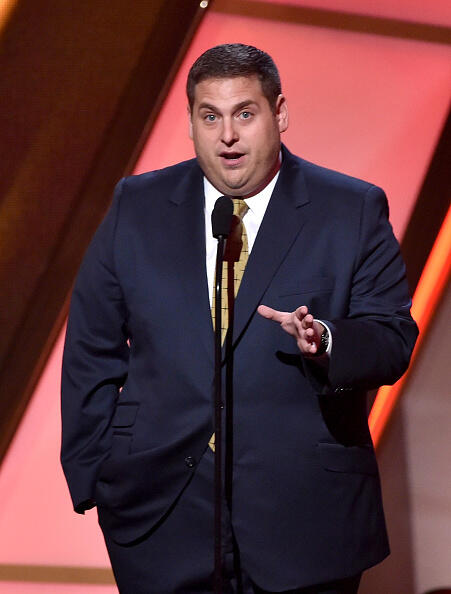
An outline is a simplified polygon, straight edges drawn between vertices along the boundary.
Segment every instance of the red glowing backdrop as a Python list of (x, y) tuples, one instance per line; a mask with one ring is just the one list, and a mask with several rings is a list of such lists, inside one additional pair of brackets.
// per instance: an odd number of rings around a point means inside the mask
[[(261, 47), (273, 56), (280, 69), (284, 90), (290, 111), (290, 126), (283, 139), (292, 151), (318, 163), (374, 182), (385, 188), (389, 198), (392, 223), (398, 238), (402, 237), (447, 113), (450, 95), (450, 48), (444, 44), (308, 25), (300, 23), (231, 14), (213, 7), (204, 19), (189, 49), (136, 165), (136, 172), (159, 168), (193, 156), (193, 150), (188, 136), (184, 84), (189, 66), (202, 51), (218, 43), (239, 41)], [(0, 565), (108, 567), (107, 557), (94, 512), (82, 517), (73, 514), (58, 460), (60, 424), (58, 400), (62, 337), (57, 342), (0, 472)], [(448, 0), (431, 3), (415, 0), (373, 2), (360, 0), (309, 0), (308, 5), (314, 8), (340, 10), (396, 19), (442, 24), (451, 24), (451, 12)], [(0, 592), (91, 592), (94, 586), (17, 584), (0, 581)], [(96, 586), (99, 592), (117, 592), (113, 585)], [(284, 0), (283, 5), (304, 3)]]

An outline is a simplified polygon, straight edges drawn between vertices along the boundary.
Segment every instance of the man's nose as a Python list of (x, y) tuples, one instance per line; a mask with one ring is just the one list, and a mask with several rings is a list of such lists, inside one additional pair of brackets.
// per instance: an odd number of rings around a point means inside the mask
[(228, 146), (233, 145), (239, 138), (237, 129), (234, 123), (233, 118), (224, 118), (223, 120), (222, 135), (222, 139), (221, 137), (222, 142)]

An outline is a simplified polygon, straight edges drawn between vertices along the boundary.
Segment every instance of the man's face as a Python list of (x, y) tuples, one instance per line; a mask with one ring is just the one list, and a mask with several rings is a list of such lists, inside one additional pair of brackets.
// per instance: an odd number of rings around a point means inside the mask
[(196, 85), (193, 108), (190, 114), (190, 136), (193, 140), (196, 154), (202, 170), (211, 183), (224, 194), (244, 197), (257, 193), (268, 183), (278, 169), (278, 157), (280, 149), (280, 133), (288, 128), (288, 114), (284, 96), (279, 94), (274, 111), (262, 91), (260, 82), (256, 76), (205, 79)]

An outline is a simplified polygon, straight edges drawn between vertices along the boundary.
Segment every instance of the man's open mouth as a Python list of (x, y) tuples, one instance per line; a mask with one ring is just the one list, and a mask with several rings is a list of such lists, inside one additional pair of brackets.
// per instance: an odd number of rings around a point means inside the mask
[(224, 161), (227, 165), (228, 164), (232, 165), (240, 163), (240, 161), (244, 155), (243, 153), (237, 152), (224, 152), (220, 154), (220, 156)]

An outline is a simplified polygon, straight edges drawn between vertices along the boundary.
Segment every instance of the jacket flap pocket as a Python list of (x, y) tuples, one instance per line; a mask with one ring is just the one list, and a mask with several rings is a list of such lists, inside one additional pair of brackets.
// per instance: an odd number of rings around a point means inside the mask
[[(127, 455), (110, 456), (102, 464), (96, 485), (95, 496), (99, 510), (99, 520), (102, 527), (115, 542), (122, 544), (132, 542), (153, 528), (168, 511), (192, 477), (199, 461), (207, 448), (208, 438), (211, 433), (211, 427), (207, 425), (206, 430), (159, 447)], [(116, 432), (115, 438), (126, 439), (126, 432)]]
[(123, 403), (118, 403), (111, 425), (113, 427), (128, 427), (132, 426), (135, 422), (137, 413), (139, 407), (139, 403), (129, 402)]
[(374, 475), (378, 473), (377, 463), (372, 446), (346, 446), (339, 444), (320, 442), (318, 445), (318, 450), (322, 466), (327, 470), (336, 472), (355, 473)]

